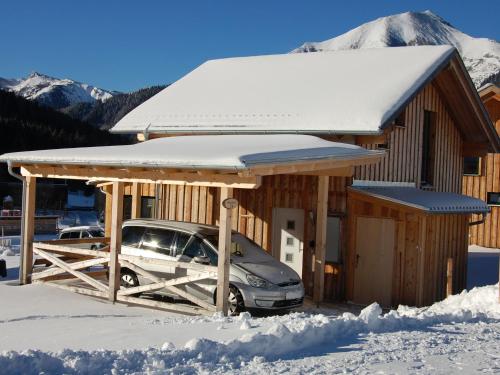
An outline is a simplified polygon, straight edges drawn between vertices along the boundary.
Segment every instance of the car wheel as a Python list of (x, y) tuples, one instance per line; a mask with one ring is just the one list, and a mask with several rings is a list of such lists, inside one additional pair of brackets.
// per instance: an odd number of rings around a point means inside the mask
[(242, 312), (246, 310), (245, 309), (242, 293), (235, 287), (231, 285), (229, 289), (228, 302), (228, 311), (229, 315), (233, 316), (238, 315)]
[(127, 270), (128, 271), (125, 271), (121, 272), (120, 281), (120, 285), (125, 288), (131, 288), (139, 286), (139, 282), (137, 277), (135, 273), (132, 272)]

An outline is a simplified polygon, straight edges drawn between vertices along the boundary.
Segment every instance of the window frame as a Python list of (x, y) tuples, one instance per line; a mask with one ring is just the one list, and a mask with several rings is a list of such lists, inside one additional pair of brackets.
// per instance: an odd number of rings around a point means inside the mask
[[(486, 202), (488, 206), (500, 207), (500, 192), (488, 192), (487, 191)], [(490, 196), (491, 194), (495, 194), (499, 196), (499, 202), (497, 203), (490, 203)]]
[[(484, 165), (482, 157), (464, 157), (463, 175), (466, 176), (474, 176), (476, 177), (485, 175), (483, 173), (483, 165)], [(478, 158), (477, 173), (466, 173), (465, 168), (465, 159), (467, 159), (467, 158), (471, 159), (472, 158)]]

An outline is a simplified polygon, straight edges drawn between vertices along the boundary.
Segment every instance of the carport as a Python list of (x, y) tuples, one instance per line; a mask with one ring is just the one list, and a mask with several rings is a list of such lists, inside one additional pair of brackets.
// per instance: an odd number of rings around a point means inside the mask
[[(314, 300), (319, 303), (323, 297), (328, 189), (329, 176), (352, 176), (354, 166), (378, 162), (385, 152), (367, 150), (358, 146), (328, 141), (313, 136), (284, 134), (280, 135), (202, 135), (159, 138), (132, 145), (46, 150), (3, 154), (0, 161), (7, 162), (10, 169), (17, 168), (24, 181), (21, 283), (41, 282), (81, 293), (121, 302), (138, 304), (190, 313), (211, 313), (216, 310), (227, 314), (227, 297), (229, 286), (229, 271), (231, 220), (232, 210), (237, 203), (233, 198), (233, 189), (255, 189), (259, 187), (263, 176), (285, 174), (318, 176), (316, 247), (315, 263), (317, 267), (314, 277)], [(217, 267), (188, 263), (171, 262), (166, 260), (150, 260), (158, 264), (188, 268), (198, 271), (196, 276), (188, 276), (171, 280), (161, 279), (137, 266), (135, 257), (120, 254), (124, 185), (146, 183), (215, 187), (220, 189), (219, 226), (219, 254)], [(58, 240), (34, 244), (35, 191), (37, 178), (72, 179), (90, 181), (97, 184), (107, 184), (112, 195), (110, 213), (106, 218), (107, 238), (100, 239), (109, 246), (98, 251), (79, 249), (67, 246), (84, 240)], [(123, 264), (153, 282), (137, 288), (150, 291), (166, 288), (197, 306), (193, 307), (131, 297), (140, 290), (120, 289), (120, 268)], [(216, 306), (208, 304), (178, 288), (181, 284), (206, 278), (217, 278), (217, 291)], [(107, 284), (95, 274), (86, 270), (90, 266), (99, 264), (108, 265), (109, 279)], [(33, 272), (33, 254), (39, 255), (51, 267), (40, 272)]]

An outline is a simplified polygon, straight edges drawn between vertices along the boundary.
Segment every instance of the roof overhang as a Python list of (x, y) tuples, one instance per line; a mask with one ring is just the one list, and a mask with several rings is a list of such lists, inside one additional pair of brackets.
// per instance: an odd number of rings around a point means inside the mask
[(160, 138), (132, 145), (95, 147), (20, 152), (1, 155), (0, 161), (7, 162), (13, 167), (21, 167), (21, 175), (37, 177), (86, 180), (98, 183), (113, 181), (172, 184), (179, 185), (229, 187), (251, 189), (260, 187), (262, 176), (281, 174), (321, 175), (334, 176), (352, 176), (354, 166), (376, 163), (384, 155), (384, 151), (372, 151), (353, 145), (327, 141), (316, 137), (303, 135), (253, 135), (222, 135)]
[(469, 196), (447, 192), (442, 192), (426, 191), (412, 187), (402, 186), (351, 186), (348, 193), (363, 197), (368, 197), (395, 206), (402, 206), (408, 209), (418, 211), (425, 214), (435, 215), (450, 214), (486, 214), (490, 212), (488, 205), (483, 201)]

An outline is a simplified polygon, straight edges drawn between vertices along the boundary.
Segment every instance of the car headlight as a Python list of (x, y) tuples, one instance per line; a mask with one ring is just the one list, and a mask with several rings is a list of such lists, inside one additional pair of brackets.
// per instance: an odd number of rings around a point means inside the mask
[(249, 284), (253, 287), (260, 288), (266, 288), (267, 286), (267, 281), (257, 276), (251, 274), (247, 274), (247, 280)]

